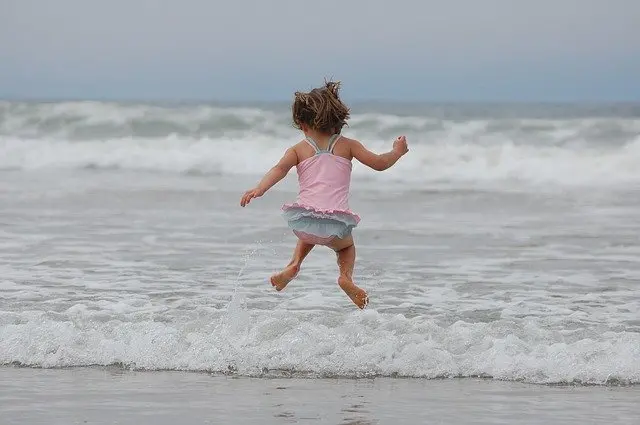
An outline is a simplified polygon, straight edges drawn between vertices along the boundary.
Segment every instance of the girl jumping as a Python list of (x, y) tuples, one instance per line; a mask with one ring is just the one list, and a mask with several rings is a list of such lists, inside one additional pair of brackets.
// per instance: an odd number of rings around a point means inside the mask
[(349, 193), (353, 158), (374, 170), (381, 171), (390, 168), (408, 151), (406, 139), (402, 135), (394, 141), (392, 150), (383, 154), (375, 154), (363, 146), (359, 141), (345, 137), (340, 134), (349, 116), (349, 109), (339, 98), (340, 82), (326, 82), (323, 87), (314, 89), (307, 93), (296, 92), (292, 108), (293, 125), (304, 133), (305, 139), (287, 149), (278, 163), (268, 171), (256, 187), (245, 192), (240, 203), (243, 208), (254, 198), (260, 197), (286, 176), (290, 169), (296, 165), (299, 185), (299, 193), (296, 201), (282, 207), (284, 217), (298, 240), (292, 259), (284, 269), (270, 277), (271, 284), (280, 292), (299, 273), (302, 262), (316, 244), (326, 246), (336, 251), (340, 274), (338, 280), (339, 286), (359, 308), (364, 308), (368, 303), (367, 293), (353, 283), (352, 277), (356, 253), (352, 232), (361, 218), (349, 209)]

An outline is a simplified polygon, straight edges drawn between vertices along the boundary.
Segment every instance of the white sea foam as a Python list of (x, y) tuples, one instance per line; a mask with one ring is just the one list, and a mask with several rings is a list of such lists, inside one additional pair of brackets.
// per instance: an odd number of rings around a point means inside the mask
[(196, 320), (166, 322), (157, 320), (160, 316), (151, 305), (133, 306), (122, 300), (117, 316), (89, 309), (80, 303), (53, 318), (48, 314), (35, 312), (11, 315), (5, 313), (0, 323), (0, 364), (12, 363), (46, 368), (97, 365), (121, 365), (135, 369), (203, 371), (258, 376), (265, 376), (289, 373), (300, 375), (357, 377), (368, 376), (395, 376), (429, 378), (482, 376), (505, 380), (520, 380), (536, 383), (581, 383), (585, 384), (640, 383), (640, 334), (631, 332), (588, 332), (578, 335), (570, 331), (562, 332), (547, 330), (534, 321), (517, 323), (504, 320), (488, 323), (468, 323), (461, 321), (446, 326), (424, 317), (411, 318), (368, 311), (339, 316), (327, 314), (309, 317), (285, 311), (250, 313), (232, 305), (228, 313), (203, 314)]
[[(411, 143), (409, 154), (393, 168), (382, 175), (371, 171), (356, 163), (354, 174), (355, 178), (383, 179), (418, 187), (422, 184), (433, 182), (472, 183), (483, 182), (516, 184), (601, 185), (640, 184), (640, 136), (626, 144), (614, 147), (591, 146), (578, 149), (564, 146), (520, 145), (507, 140), (498, 143), (488, 144), (443, 140)], [(263, 174), (278, 160), (288, 145), (280, 140), (257, 134), (250, 138), (191, 139), (183, 137), (170, 136), (160, 139), (144, 139), (126, 138), (77, 142), (55, 140), (0, 138), (0, 169), (14, 169), (23, 170), (100, 168), (179, 173), (188, 172), (251, 175)], [(378, 141), (369, 145), (374, 150), (380, 152), (389, 149), (390, 144)]]
[[(0, 102), (0, 169), (26, 170), (104, 168), (176, 173), (184, 172), (257, 175), (264, 172), (278, 160), (286, 148), (301, 137), (291, 126), (289, 113), (282, 109), (239, 108), (206, 106), (165, 107), (149, 105), (124, 105), (94, 102), (19, 104)], [(360, 139), (374, 151), (387, 152), (395, 135), (407, 134), (411, 151), (396, 167), (383, 174), (382, 178), (414, 187), (434, 182), (469, 183), (580, 185), (620, 185), (640, 183), (640, 120), (632, 118), (602, 118), (586, 117), (579, 119), (486, 118), (446, 119), (432, 115), (398, 115), (368, 112), (354, 115), (344, 133)], [(355, 178), (380, 179), (380, 175), (356, 165)]]

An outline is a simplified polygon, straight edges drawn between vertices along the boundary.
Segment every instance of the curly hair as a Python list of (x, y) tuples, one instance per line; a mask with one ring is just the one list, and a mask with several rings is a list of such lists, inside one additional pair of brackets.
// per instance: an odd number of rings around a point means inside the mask
[(350, 115), (350, 109), (340, 100), (339, 96), (340, 82), (326, 81), (322, 88), (315, 88), (308, 92), (295, 92), (292, 108), (292, 112), (294, 127), (301, 130), (301, 124), (305, 124), (317, 131), (331, 134), (340, 133)]

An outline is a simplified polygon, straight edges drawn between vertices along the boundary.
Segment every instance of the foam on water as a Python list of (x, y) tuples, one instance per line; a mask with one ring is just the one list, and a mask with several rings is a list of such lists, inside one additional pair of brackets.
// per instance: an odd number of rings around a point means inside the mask
[(263, 311), (248, 311), (233, 303), (226, 312), (200, 307), (190, 320), (164, 321), (162, 309), (147, 302), (122, 300), (107, 306), (108, 312), (86, 304), (78, 304), (56, 315), (35, 311), (0, 315), (0, 364), (16, 364), (46, 368), (97, 365), (120, 365), (128, 368), (154, 370), (182, 370), (233, 373), (250, 376), (296, 375), (357, 377), (372, 376), (391, 376), (430, 378), (479, 376), (539, 383), (625, 384), (640, 383), (640, 333), (624, 331), (561, 331), (545, 329), (536, 321), (499, 320), (487, 323), (469, 323), (461, 321), (446, 325), (422, 316), (410, 318), (400, 315), (382, 314), (372, 310), (345, 314), (293, 313), (285, 310)]
[[(176, 173), (206, 173), (258, 175), (270, 168), (300, 135), (291, 125), (289, 113), (282, 109), (199, 106), (165, 107), (150, 105), (123, 105), (93, 102), (26, 104), (3, 102), (0, 106), (0, 169), (24, 170), (104, 168)], [(451, 119), (431, 113), (396, 115), (385, 112), (354, 113), (347, 135), (359, 138), (376, 152), (387, 151), (397, 134), (407, 134), (412, 152), (395, 167), (384, 174), (383, 178), (403, 186), (418, 187), (433, 182), (469, 185), (483, 183), (493, 184), (581, 186), (637, 185), (640, 181), (640, 119), (633, 117), (532, 118), (504, 116), (462, 119)], [(378, 181), (380, 176), (356, 165), (355, 177)]]
[[(607, 147), (575, 149), (551, 146), (516, 145), (508, 140), (501, 144), (487, 145), (441, 141), (411, 145), (411, 154), (382, 176), (355, 163), (354, 177), (374, 181), (382, 179), (413, 187), (432, 182), (447, 182), (462, 184), (473, 184), (479, 182), (528, 185), (551, 184), (563, 186), (590, 185), (603, 186), (625, 184), (636, 185), (640, 183), (640, 137), (623, 146), (614, 149)], [(206, 139), (189, 140), (171, 137), (155, 140), (120, 139), (101, 142), (93, 141), (81, 142), (5, 139), (0, 141), (0, 169), (40, 170), (45, 169), (118, 169), (176, 173), (235, 174), (256, 176), (265, 172), (278, 161), (286, 147), (282, 142), (256, 135), (251, 139), (238, 139), (222, 138), (214, 141)], [(379, 141), (369, 146), (380, 153), (389, 148)]]

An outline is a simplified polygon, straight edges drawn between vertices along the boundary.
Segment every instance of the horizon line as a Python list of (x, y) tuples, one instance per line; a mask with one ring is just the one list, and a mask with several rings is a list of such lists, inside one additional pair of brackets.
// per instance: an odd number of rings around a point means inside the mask
[[(201, 104), (226, 104), (230, 105), (257, 104), (289, 104), (293, 101), (289, 99), (235, 99), (184, 97), (122, 97), (100, 96), (41, 96), (7, 95), (1, 94), (0, 101), (17, 102), (39, 102), (48, 103), (71, 102), (140, 103), (166, 103)], [(640, 105), (640, 99), (566, 99), (562, 100), (544, 99), (513, 99), (509, 100), (491, 99), (426, 99), (422, 100), (412, 99), (405, 100), (389, 98), (352, 98), (347, 100), (343, 97), (343, 101), (352, 104), (421, 105), (459, 105), (463, 104), (474, 105)]]

